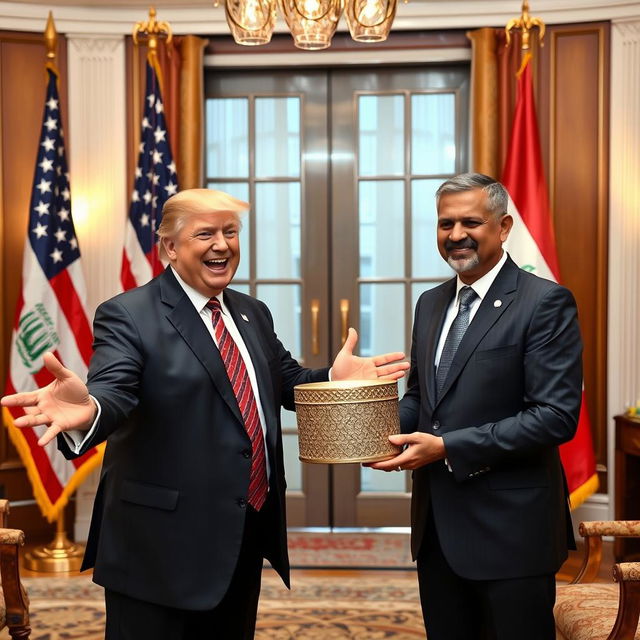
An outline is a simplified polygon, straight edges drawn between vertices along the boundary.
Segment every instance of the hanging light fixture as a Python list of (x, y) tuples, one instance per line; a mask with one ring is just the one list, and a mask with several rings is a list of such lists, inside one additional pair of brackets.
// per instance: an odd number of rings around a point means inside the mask
[(216, 8), (223, 1), (225, 5), (226, 19), (235, 42), (244, 45), (261, 45), (270, 42), (276, 21), (276, 1), (293, 38), (295, 46), (301, 49), (318, 50), (329, 47), (341, 16), (344, 11), (352, 38), (357, 41), (367, 43), (381, 42), (388, 37), (396, 13), (398, 0), (213, 0)]
[(347, 0), (345, 12), (347, 22), (352, 38), (359, 42), (380, 42), (387, 39), (396, 13), (397, 5), (397, 0)]
[(329, 47), (343, 11), (343, 0), (279, 0), (280, 9), (292, 35), (296, 47), (307, 50), (319, 50)]
[(248, 46), (262, 45), (270, 42), (276, 22), (276, 0), (225, 0), (225, 12), (228, 25), (236, 43)]

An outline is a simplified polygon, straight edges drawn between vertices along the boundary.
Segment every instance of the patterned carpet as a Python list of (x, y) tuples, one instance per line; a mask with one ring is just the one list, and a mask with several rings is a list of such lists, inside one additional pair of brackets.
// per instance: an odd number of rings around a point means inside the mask
[[(363, 572), (363, 577), (310, 576), (293, 572), (292, 579), (293, 588), (289, 592), (272, 571), (267, 569), (264, 574), (256, 640), (413, 640), (425, 638), (421, 616), (415, 575), (400, 572)], [(104, 624), (103, 590), (89, 580), (87, 576), (68, 578), (24, 578), (31, 601), (32, 640), (102, 640)], [(0, 633), (0, 639), (8, 638), (5, 630)]]

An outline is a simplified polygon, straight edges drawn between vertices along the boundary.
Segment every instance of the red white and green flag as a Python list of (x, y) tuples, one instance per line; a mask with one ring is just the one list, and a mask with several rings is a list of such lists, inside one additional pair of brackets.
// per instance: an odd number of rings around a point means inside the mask
[[(518, 74), (516, 106), (502, 181), (510, 196), (509, 213), (514, 217), (514, 224), (505, 247), (514, 261), (522, 268), (539, 276), (556, 282), (560, 281), (559, 267), (542, 160), (530, 67), (530, 57), (528, 53)], [(598, 489), (598, 480), (589, 419), (583, 390), (582, 402), (576, 435), (571, 441), (561, 446), (560, 452), (571, 496), (571, 507), (576, 508)]]

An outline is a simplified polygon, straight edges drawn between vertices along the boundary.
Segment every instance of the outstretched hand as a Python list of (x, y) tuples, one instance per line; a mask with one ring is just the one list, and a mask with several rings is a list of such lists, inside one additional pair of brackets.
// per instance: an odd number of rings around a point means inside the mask
[(403, 377), (405, 373), (409, 368), (409, 362), (398, 362), (406, 356), (401, 352), (395, 352), (368, 357), (360, 357), (352, 354), (358, 339), (357, 333), (354, 328), (349, 328), (347, 339), (334, 361), (332, 368), (332, 380), (338, 380), (357, 379), (361, 380), (382, 378), (388, 380), (396, 380)]
[(38, 441), (39, 446), (44, 446), (54, 439), (59, 433), (73, 429), (88, 430), (95, 418), (96, 407), (89, 395), (87, 387), (76, 374), (64, 367), (52, 353), (46, 353), (43, 358), (45, 367), (56, 378), (49, 385), (31, 392), (24, 392), (6, 396), (1, 399), (2, 406), (24, 408), (26, 415), (14, 419), (15, 426), (22, 428), (44, 425), (48, 427)]

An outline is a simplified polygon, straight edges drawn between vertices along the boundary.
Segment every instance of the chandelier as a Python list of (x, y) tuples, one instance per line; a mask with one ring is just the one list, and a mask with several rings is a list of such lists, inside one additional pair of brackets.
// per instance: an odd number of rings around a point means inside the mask
[[(345, 14), (348, 27), (352, 38), (359, 42), (379, 42), (386, 39), (390, 31), (396, 12), (398, 0), (224, 0), (226, 18), (232, 35), (236, 43), (249, 46), (267, 44), (271, 39), (277, 18), (276, 3), (291, 33), (296, 47), (307, 50), (319, 50), (329, 47), (341, 16)], [(218, 0), (214, 0), (214, 6), (218, 6)]]

